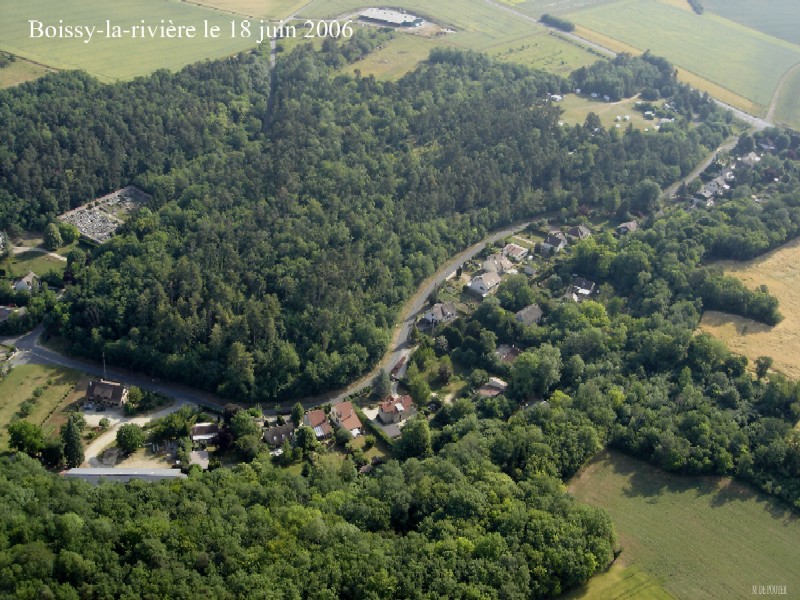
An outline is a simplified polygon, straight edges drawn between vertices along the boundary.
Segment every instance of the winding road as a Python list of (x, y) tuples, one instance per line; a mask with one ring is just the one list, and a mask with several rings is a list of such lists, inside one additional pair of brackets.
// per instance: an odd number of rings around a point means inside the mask
[[(451, 258), (430, 277), (423, 282), (415, 293), (406, 303), (401, 312), (401, 319), (393, 332), (390, 348), (379, 363), (371, 371), (343, 389), (316, 396), (294, 399), (282, 405), (288, 407), (299, 401), (306, 409), (325, 403), (338, 403), (350, 395), (367, 387), (382, 369), (388, 369), (410, 353), (408, 338), (417, 314), (421, 311), (433, 289), (454, 273), (462, 264), (475, 256), (486, 246), (520, 231), (529, 225), (529, 220), (508, 226), (489, 235), (484, 240), (469, 247)], [(39, 327), (29, 333), (12, 337), (0, 337), (0, 343), (17, 348), (10, 360), (12, 365), (37, 364), (62, 367), (76, 370), (100, 377), (104, 375), (102, 364), (66, 356), (39, 343), (44, 328)], [(193, 403), (220, 412), (228, 401), (204, 391), (170, 382), (163, 382), (143, 374), (115, 367), (108, 367), (105, 372), (108, 378), (126, 384), (161, 393), (175, 399), (179, 403)], [(275, 408), (265, 408), (265, 414), (276, 414)]]

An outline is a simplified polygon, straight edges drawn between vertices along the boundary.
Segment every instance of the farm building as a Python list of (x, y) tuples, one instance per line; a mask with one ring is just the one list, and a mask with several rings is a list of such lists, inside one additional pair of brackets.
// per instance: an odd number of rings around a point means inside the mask
[(383, 25), (395, 27), (418, 27), (425, 23), (423, 19), (414, 15), (398, 11), (378, 8), (369, 8), (358, 13), (362, 20)]
[(62, 473), (63, 477), (81, 479), (91, 484), (98, 484), (104, 481), (119, 483), (125, 483), (135, 479), (145, 481), (156, 481), (164, 479), (183, 479), (188, 476), (175, 469), (146, 469), (124, 468), (74, 468)]

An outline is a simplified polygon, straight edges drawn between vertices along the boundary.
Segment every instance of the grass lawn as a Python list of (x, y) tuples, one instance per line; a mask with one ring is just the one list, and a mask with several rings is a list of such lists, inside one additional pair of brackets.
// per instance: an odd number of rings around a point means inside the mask
[(4, 68), (0, 69), (0, 88), (6, 88), (14, 86), (24, 82), (36, 79), (51, 71), (50, 69), (23, 59), (19, 58)]
[[(0, 433), (0, 450), (8, 450), (8, 434), (5, 427), (15, 419), (23, 402), (32, 399), (32, 409), (26, 420), (36, 424), (50, 426), (50, 415), (61, 405), (69, 402), (74, 394), (74, 389), (81, 379), (80, 374), (72, 370), (36, 365), (23, 365), (13, 368), (5, 378), (0, 381)], [(42, 392), (36, 399), (33, 392), (38, 389)], [(82, 396), (82, 389), (77, 392)]]
[(584, 585), (579, 588), (560, 597), (561, 600), (605, 600), (614, 599), (637, 600), (670, 600), (675, 598), (665, 591), (658, 580), (636, 567), (624, 567), (615, 563), (607, 572), (594, 576)]
[(59, 260), (46, 254), (36, 251), (27, 251), (19, 254), (11, 255), (4, 260), (3, 263), (8, 277), (21, 277), (32, 271), (38, 275), (43, 275), (49, 271), (55, 271), (62, 275), (66, 267), (66, 261)]
[(714, 264), (722, 266), (726, 274), (738, 277), (751, 289), (766, 284), (771, 294), (779, 299), (779, 309), (784, 318), (777, 326), (770, 326), (745, 318), (714, 311), (705, 311), (699, 329), (708, 332), (725, 342), (730, 349), (747, 357), (753, 362), (759, 355), (772, 356), (774, 360), (773, 368), (783, 372), (795, 379), (800, 378), (800, 240), (795, 240), (783, 246), (749, 261), (719, 261)]
[[(230, 14), (174, 0), (140, 0), (136, 2), (108, 2), (104, 0), (84, 0), (66, 3), (58, 0), (32, 0), (28, 2), (5, 2), (2, 9), (3, 17), (0, 21), (0, 49), (58, 69), (83, 69), (104, 81), (132, 78), (162, 68), (174, 70), (203, 59), (230, 55), (255, 45), (255, 39), (232, 39), (230, 35)], [(90, 43), (84, 43), (85, 39), (31, 39), (28, 19), (38, 19), (47, 25), (57, 25), (60, 18), (65, 24), (105, 27), (105, 20), (126, 29), (144, 19), (148, 25), (160, 25), (162, 18), (167, 24), (170, 19), (177, 25), (199, 27), (199, 33), (194, 39), (132, 39), (129, 35), (121, 39), (107, 39), (96, 32)], [(205, 39), (202, 35), (203, 20), (221, 27), (223, 34), (219, 39)]]
[[(590, 111), (596, 113), (607, 130), (619, 125), (619, 129), (624, 130), (630, 124), (639, 129), (653, 129), (655, 122), (645, 120), (642, 113), (634, 110), (635, 104), (639, 100), (635, 98), (625, 99), (618, 102), (605, 102), (569, 93), (558, 105), (564, 111), (560, 120), (570, 125), (582, 124)], [(624, 120), (614, 121), (617, 116), (624, 117), (630, 115), (630, 121), (626, 122)]]
[(597, 32), (640, 50), (650, 49), (653, 53), (664, 56), (675, 64), (687, 70), (759, 105), (762, 113), (770, 102), (774, 90), (781, 75), (800, 60), (800, 46), (777, 39), (714, 14), (707, 13), (701, 17), (667, 2), (631, 0), (621, 0), (612, 4), (605, 4), (568, 14), (567, 18), (590, 30)]
[[(800, 520), (779, 504), (745, 486), (723, 477), (683, 477), (666, 473), (641, 461), (613, 452), (604, 452), (599, 455), (569, 483), (569, 491), (581, 501), (605, 508), (614, 522), (623, 550), (619, 560), (623, 566), (636, 567), (662, 584), (665, 590), (676, 597), (703, 600), (717, 599), (722, 600), (751, 597), (753, 585), (786, 585), (790, 594), (796, 594), (800, 587), (800, 543)], [(598, 598), (629, 597), (600, 594)]]

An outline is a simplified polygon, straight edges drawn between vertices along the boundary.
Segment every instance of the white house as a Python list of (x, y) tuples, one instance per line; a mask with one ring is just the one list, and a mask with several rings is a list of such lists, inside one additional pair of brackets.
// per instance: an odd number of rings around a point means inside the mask
[(495, 272), (487, 272), (472, 279), (469, 285), (471, 291), (484, 297), (491, 291), (497, 287), (501, 280), (500, 276)]

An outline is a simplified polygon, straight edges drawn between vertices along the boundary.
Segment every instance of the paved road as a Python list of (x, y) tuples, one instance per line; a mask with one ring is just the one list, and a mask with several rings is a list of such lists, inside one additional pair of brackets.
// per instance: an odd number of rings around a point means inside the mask
[[(40, 326), (31, 332), (18, 337), (0, 337), (0, 343), (14, 346), (17, 350), (10, 359), (12, 366), (27, 364), (39, 364), (62, 367), (82, 371), (95, 376), (103, 376), (103, 366), (87, 360), (68, 357), (39, 344), (39, 338), (44, 329)], [(226, 401), (206, 392), (178, 384), (162, 382), (146, 375), (110, 366), (107, 370), (107, 378), (170, 396), (179, 402), (192, 402), (218, 411), (222, 409)]]
[[(531, 221), (525, 221), (507, 227), (490, 235), (482, 241), (455, 255), (432, 276), (423, 282), (414, 295), (404, 305), (400, 324), (395, 327), (389, 351), (374, 369), (352, 384), (341, 390), (287, 402), (284, 406), (290, 406), (299, 400), (306, 409), (328, 402), (336, 403), (369, 385), (383, 367), (388, 370), (411, 351), (408, 341), (408, 337), (417, 315), (423, 307), (434, 288), (455, 272), (459, 266), (479, 253), (485, 246), (520, 231), (529, 225)], [(41, 345), (39, 340), (44, 328), (40, 327), (27, 334), (14, 337), (0, 337), (0, 343), (14, 346), (17, 350), (10, 359), (12, 365), (39, 364), (64, 367), (81, 371), (97, 376), (103, 376), (103, 368), (100, 364), (82, 359), (68, 357)], [(220, 412), (228, 401), (206, 392), (171, 382), (162, 382), (145, 375), (116, 367), (108, 367), (106, 373), (109, 379), (167, 395), (180, 403), (193, 403)], [(266, 414), (275, 414), (274, 408), (265, 408)]]
[(674, 197), (683, 182), (688, 183), (699, 177), (702, 172), (714, 161), (718, 153), (728, 151), (734, 148), (738, 141), (738, 137), (734, 136), (721, 145), (717, 150), (713, 152), (689, 174), (674, 183), (664, 190), (664, 195), (670, 199)]

